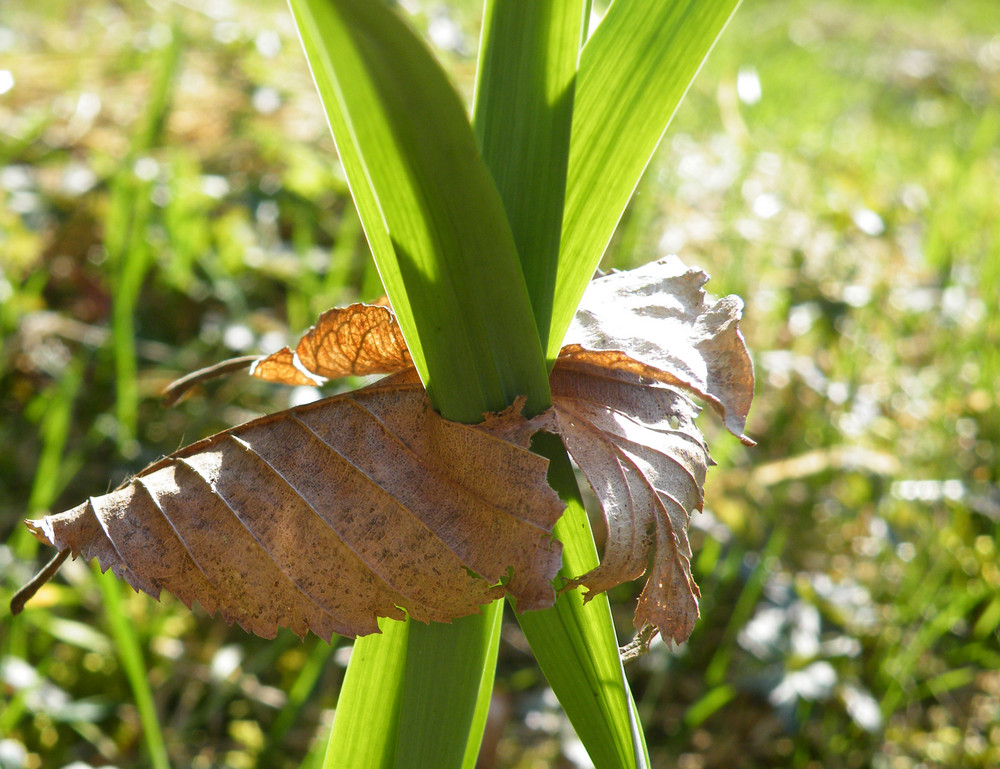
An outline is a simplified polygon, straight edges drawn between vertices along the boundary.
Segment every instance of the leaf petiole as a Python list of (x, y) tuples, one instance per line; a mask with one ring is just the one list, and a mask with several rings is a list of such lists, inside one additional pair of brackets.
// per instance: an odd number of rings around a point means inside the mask
[(216, 364), (194, 371), (172, 382), (163, 389), (162, 396), (164, 405), (168, 407), (173, 405), (187, 392), (193, 387), (201, 382), (240, 370), (261, 359), (260, 355), (248, 355), (225, 360)]
[(620, 648), (620, 657), (622, 662), (625, 663), (637, 658), (642, 655), (648, 653), (650, 644), (657, 632), (657, 628), (652, 625), (645, 625), (634, 637), (630, 642)]
[(70, 548), (65, 548), (57, 553), (40, 572), (35, 575), (29, 582), (17, 591), (12, 598), (10, 604), (11, 614), (16, 616), (22, 612), (27, 601), (31, 599), (45, 583), (53, 577), (70, 553)]

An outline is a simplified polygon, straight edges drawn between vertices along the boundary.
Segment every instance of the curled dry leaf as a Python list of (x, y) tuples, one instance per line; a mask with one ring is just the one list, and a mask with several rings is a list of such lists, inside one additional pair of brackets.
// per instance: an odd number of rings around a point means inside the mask
[(701, 271), (688, 269), (674, 256), (640, 268), (597, 278), (588, 288), (550, 379), (558, 432), (596, 494), (607, 522), (608, 538), (600, 566), (570, 583), (597, 593), (648, 573), (633, 620), (637, 628), (652, 626), (664, 637), (680, 643), (689, 637), (698, 614), (699, 591), (690, 569), (691, 549), (687, 534), (690, 515), (703, 507), (703, 481), (711, 458), (694, 421), (698, 409), (683, 391), (699, 396), (720, 412), (728, 428), (750, 446), (753, 442), (742, 434), (753, 393), (753, 365), (738, 327), (743, 303), (734, 295), (709, 305), (702, 288), (708, 277)]
[(412, 361), (400, 328), (392, 311), (383, 305), (354, 304), (344, 308), (334, 308), (323, 313), (315, 325), (302, 336), (294, 352), (287, 347), (256, 362), (251, 369), (252, 375), (262, 379), (294, 385), (317, 385), (328, 379), (355, 375), (390, 374), (412, 367)]
[(601, 565), (569, 582), (596, 593), (648, 573), (635, 615), (636, 627), (651, 627), (678, 643), (688, 638), (698, 613), (699, 592), (690, 571), (689, 516), (702, 507), (702, 488), (710, 458), (694, 419), (698, 410), (687, 394), (702, 398), (721, 414), (728, 428), (742, 438), (753, 389), (752, 366), (738, 326), (742, 302), (731, 296), (709, 305), (701, 288), (708, 277), (671, 257), (639, 269), (598, 278), (588, 291), (550, 379), (554, 408), (529, 422), (514, 407), (473, 427), (446, 422), (429, 407), (391, 309), (360, 304), (325, 312), (298, 344), (255, 362), (254, 376), (290, 384), (311, 384), (348, 374), (401, 373), (362, 390), (263, 418), (199, 442), (149, 467), (123, 488), (62, 514), (28, 523), (35, 535), (57, 547), (98, 559), (137, 588), (156, 596), (163, 588), (262, 635), (272, 635), (279, 624), (301, 633), (358, 635), (377, 631), (376, 616), (445, 620), (472, 612), (504, 591), (515, 597), (520, 610), (549, 606), (554, 598), (551, 582), (559, 566), (559, 546), (549, 538), (562, 504), (545, 483), (546, 461), (526, 450), (531, 434), (542, 428), (558, 433), (596, 493), (607, 521), (608, 537)]
[(611, 375), (590, 363), (559, 360), (551, 377), (556, 428), (571, 456), (589, 481), (602, 508), (609, 532), (600, 566), (568, 583), (587, 587), (589, 596), (649, 573), (633, 619), (637, 628), (654, 625), (663, 636), (680, 643), (689, 636), (698, 615), (699, 592), (690, 572), (691, 551), (687, 531), (690, 513), (702, 507), (702, 487), (709, 461), (708, 452), (693, 421), (698, 408), (682, 393), (666, 385), (643, 383), (630, 374)]
[(709, 306), (703, 288), (709, 277), (702, 270), (688, 268), (674, 255), (629, 271), (611, 273), (594, 280), (587, 289), (567, 336), (560, 358), (594, 362), (599, 367), (631, 372), (638, 376), (685, 389), (703, 399), (719, 412), (729, 430), (749, 446), (754, 442), (742, 434), (753, 396), (753, 365), (738, 325), (743, 305), (741, 298), (729, 295)]

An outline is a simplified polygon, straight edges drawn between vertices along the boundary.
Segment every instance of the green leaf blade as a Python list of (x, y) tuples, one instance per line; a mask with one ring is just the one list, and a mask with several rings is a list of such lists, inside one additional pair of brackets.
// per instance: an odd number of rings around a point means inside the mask
[[(555, 296), (577, 61), (590, 5), (579, 0), (527, 4), (511, 0), (492, 0), (486, 4), (473, 123), (506, 207), (543, 345), (547, 340)], [(553, 609), (522, 614), (518, 618), (543, 671), (598, 768), (630, 769), (641, 766), (645, 751), (643, 733), (632, 713), (607, 597), (602, 595), (585, 604), (578, 590), (562, 595)], [(557, 525), (556, 536), (563, 544), (564, 574), (578, 576), (596, 565), (598, 556), (564, 447), (554, 436), (539, 436), (534, 447), (551, 460), (550, 478), (571, 506)]]
[(491, 0), (486, 4), (478, 67), (473, 123), (485, 160), (496, 181), (515, 240), (542, 345), (546, 346), (554, 296), (568, 164), (577, 65), (586, 9), (582, 0), (527, 4), (516, 0)]
[(497, 601), (483, 608), (483, 614), (456, 619), (450, 624), (432, 624), (410, 623), (410, 640), (407, 648), (406, 673), (402, 695), (402, 712), (413, 714), (401, 721), (397, 740), (396, 769), (409, 769), (413, 767), (459, 767), (474, 766), (482, 738), (495, 675), (503, 601)]
[(496, 186), (481, 157), (460, 99), (429, 51), (401, 19), (381, 3), (356, 0), (290, 0), (347, 176), (384, 284), (431, 399), (446, 417), (467, 422), (479, 421), (484, 410), (500, 410), (520, 395), (528, 396), (528, 411), (538, 412), (549, 404), (542, 354), (513, 239)]
[[(497, 411), (526, 394), (529, 414), (549, 406), (547, 373), (513, 238), (495, 185), (482, 159), (462, 104), (438, 64), (413, 33), (385, 4), (363, 0), (289, 0), (370, 246), (415, 362), (435, 407), (449, 419), (478, 423), (484, 411)], [(383, 635), (359, 640), (341, 695), (326, 760), (327, 767), (447, 767), (468, 765), (478, 751), (493, 683), (502, 604), (449, 625), (427, 627), (386, 623)], [(440, 701), (442, 660), (448, 661), (449, 718), (443, 719), (427, 702)]]
[[(641, 769), (649, 764), (645, 740), (624, 675), (607, 594), (596, 595), (585, 603), (581, 591), (577, 589), (560, 594), (553, 609), (518, 614), (518, 620), (542, 670), (593, 761), (597, 769)], [(583, 507), (573, 470), (561, 442), (554, 436), (543, 434), (536, 438), (534, 449), (551, 459), (549, 479), (568, 505), (553, 534), (563, 543), (563, 576), (579, 576), (598, 564), (598, 557), (586, 512)]]
[(577, 84), (559, 267), (555, 288), (556, 301), (547, 346), (549, 360), (556, 356), (576, 308), (642, 174), (680, 102), (713, 45), (737, 6), (740, 0), (616, 0), (582, 50)]
[(342, 685), (338, 706), (323, 765), (324, 769), (393, 769), (396, 756), (395, 737), (398, 731), (403, 684), (406, 670), (406, 651), (410, 624), (384, 619), (380, 624), (383, 633), (359, 639), (355, 642), (349, 666)]

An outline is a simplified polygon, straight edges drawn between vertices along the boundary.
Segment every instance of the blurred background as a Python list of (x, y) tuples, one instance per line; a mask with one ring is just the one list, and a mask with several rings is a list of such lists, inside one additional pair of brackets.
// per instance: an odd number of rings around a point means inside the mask
[[(1000, 764), (1000, 406), (1000, 17), (994, 0), (745, 0), (680, 108), (621, 225), (603, 267), (639, 265), (669, 251), (710, 273), (712, 294), (739, 293), (747, 303), (744, 330), (758, 370), (757, 394), (748, 429), (759, 446), (745, 449), (706, 414), (702, 420), (719, 466), (710, 473), (705, 513), (694, 517), (694, 571), (703, 591), (702, 617), (689, 643), (673, 650), (660, 643), (628, 668), (656, 767), (876, 767), (992, 767)], [(0, 30), (0, 604), (0, 768), (150, 767), (147, 744), (163, 742), (174, 767), (318, 767), (351, 643), (281, 634), (273, 642), (251, 637), (165, 596), (160, 604), (70, 561), (15, 622), (5, 610), (11, 595), (49, 556), (19, 523), (25, 516), (72, 507), (186, 443), (317, 393), (274, 386), (239, 375), (211, 383), (171, 410), (157, 396), (173, 377), (235, 355), (268, 351), (292, 340), (326, 307), (382, 294), (286, 7), (277, 0), (243, 4), (234, 0), (39, 0), (2, 6)], [(507, 619), (484, 769), (589, 766), (512, 618)], [(480, 3), (404, 2), (468, 95), (475, 66)], [(638, 586), (622, 586), (611, 596), (626, 641)]]

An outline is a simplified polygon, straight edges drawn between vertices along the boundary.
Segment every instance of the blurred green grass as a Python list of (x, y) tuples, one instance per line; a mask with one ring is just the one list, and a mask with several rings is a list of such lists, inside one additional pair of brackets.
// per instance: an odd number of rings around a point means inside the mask
[[(739, 293), (747, 302), (745, 331), (757, 364), (758, 392), (749, 427), (759, 446), (747, 451), (706, 419), (720, 467), (710, 474), (706, 514), (695, 518), (695, 570), (703, 592), (702, 618), (690, 642), (673, 651), (661, 645), (629, 668), (657, 767), (990, 767), (1000, 762), (1000, 574), (998, 567), (1000, 379), (1000, 21), (991, 0), (782, 3), (746, 0), (685, 100), (624, 219), (604, 266), (632, 266), (669, 250), (710, 272), (712, 293)], [(281, 4), (92, 2), (81, 7), (49, 1), (10, 9), (0, 19), (0, 66), (14, 81), (0, 97), (0, 599), (4, 604), (44, 555), (19, 523), (25, 515), (73, 506), (182, 444), (309, 395), (232, 376), (166, 411), (157, 400), (158, 389), (179, 374), (236, 354), (269, 350), (288, 341), (326, 307), (382, 293), (286, 10)], [(300, 766), (323, 741), (346, 657), (313, 638), (255, 639), (164, 597), (161, 604), (123, 590), (118, 623), (91, 568), (71, 562), (16, 621), (0, 615), (0, 767), (147, 766), (159, 731), (173, 766)], [(505, 627), (497, 702), (506, 706), (493, 767), (582, 766), (513, 623)], [(468, 91), (476, 44), (477, 3), (419, 9), (416, 21), (440, 44), (461, 88)], [(145, 665), (155, 725), (141, 717), (123, 649), (133, 642)], [(626, 636), (636, 591), (625, 585), (613, 597)]]

